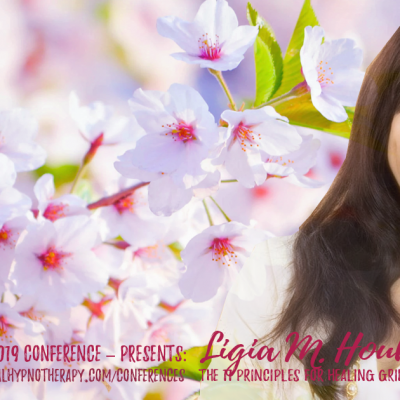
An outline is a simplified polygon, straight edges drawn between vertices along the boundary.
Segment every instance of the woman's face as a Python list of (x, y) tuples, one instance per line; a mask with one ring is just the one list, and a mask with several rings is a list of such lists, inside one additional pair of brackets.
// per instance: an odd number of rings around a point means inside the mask
[(389, 165), (399, 185), (400, 185), (400, 113), (397, 113), (392, 120), (391, 129), (389, 137), (388, 150), (388, 159)]

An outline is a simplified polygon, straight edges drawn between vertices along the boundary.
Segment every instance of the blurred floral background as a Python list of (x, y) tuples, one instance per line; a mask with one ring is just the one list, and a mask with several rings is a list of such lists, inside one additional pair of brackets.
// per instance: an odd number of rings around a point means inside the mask
[[(168, 55), (179, 48), (175, 43), (158, 35), (156, 28), (156, 18), (168, 15), (175, 15), (191, 21), (201, 1), (117, 0), (106, 1), (98, 0), (2, 0), (1, 26), (0, 105), (5, 108), (16, 106), (29, 108), (40, 123), (38, 142), (48, 151), (47, 166), (53, 169), (67, 165), (76, 166), (81, 162), (86, 146), (68, 112), (68, 96), (71, 90), (76, 90), (83, 103), (99, 100), (112, 105), (123, 114), (129, 113), (127, 101), (136, 88), (166, 90), (174, 82), (185, 83), (197, 89), (208, 103), (215, 117), (226, 108), (226, 100), (215, 79), (204, 69), (174, 60)], [(221, 188), (217, 195), (221, 205), (235, 220), (246, 223), (256, 214), (264, 228), (278, 235), (293, 233), (322, 197), (339, 168), (345, 156), (347, 140), (313, 131), (323, 141), (317, 164), (311, 171), (315, 178), (327, 183), (322, 188), (310, 190), (291, 185), (282, 180), (270, 180), (262, 186), (249, 191), (236, 185)], [(328, 39), (353, 38), (364, 51), (363, 66), (364, 70), (395, 31), (400, 17), (400, 10), (395, 0), (357, 0), (350, 2), (339, 0), (332, 2), (317, 0), (311, 2)], [(272, 26), (284, 53), (302, 5), (302, 0), (254, 0), (253, 5)], [(237, 69), (225, 73), (225, 78), (235, 97), (245, 99), (254, 96), (254, 61), (250, 49)], [(124, 152), (124, 148), (118, 146), (111, 148), (100, 148), (101, 155), (93, 160), (89, 173), (99, 191), (108, 186), (118, 175), (113, 166), (116, 157)], [(230, 4), (235, 10), (241, 24), (246, 24), (246, 2), (242, 0), (231, 0)], [(32, 175), (20, 175), (17, 187), (25, 192), (31, 192), (34, 181)], [(58, 170), (63, 175), (56, 179), (57, 184), (72, 179), (74, 170), (65, 168)], [(241, 201), (231, 202), (232, 196)]]
[[(157, 18), (173, 14), (187, 20), (192, 20), (201, 3), (200, 1), (160, 0), (0, 0), (1, 7), (0, 22), (0, 104), (2, 108), (23, 107), (29, 109), (39, 122), (38, 142), (47, 152), (47, 164), (33, 172), (20, 173), (15, 187), (33, 198), (33, 188), (37, 178), (46, 173), (53, 173), (58, 196), (68, 192), (88, 145), (79, 132), (69, 113), (69, 94), (74, 89), (84, 104), (97, 101), (112, 105), (119, 114), (129, 115), (128, 100), (137, 88), (166, 91), (174, 82), (190, 85), (199, 91), (208, 104), (217, 121), (227, 106), (227, 101), (217, 82), (207, 69), (177, 61), (168, 55), (179, 49), (174, 42), (159, 35), (156, 29)], [(222, 185), (215, 198), (231, 219), (249, 225), (256, 219), (261, 228), (277, 235), (288, 235), (294, 233), (325, 194), (345, 158), (348, 140), (322, 132), (296, 127), (302, 133), (311, 133), (322, 141), (316, 164), (306, 175), (325, 184), (318, 188), (305, 188), (293, 185), (282, 179), (269, 179), (262, 185), (249, 190), (236, 183)], [(334, 1), (312, 0), (313, 7), (328, 39), (351, 38), (363, 49), (363, 71), (399, 26), (400, 12), (397, 0), (338, 0)], [(89, 202), (99, 199), (121, 177), (114, 167), (115, 159), (130, 148), (131, 144), (120, 144), (113, 146), (102, 146), (88, 168), (80, 185), (80, 193)], [(252, 4), (273, 28), (281, 48), (285, 51), (304, 0), (253, 0)], [(254, 97), (255, 84), (253, 52), (249, 50), (239, 67), (223, 74), (238, 104)], [(148, 387), (141, 398), (148, 400), (181, 400), (199, 388), (197, 382), (186, 381), (182, 383), (155, 384)], [(246, 0), (230, 0), (229, 4), (235, 11), (241, 25), (246, 23)], [(205, 329), (206, 333), (187, 345), (202, 345), (210, 330)], [(201, 330), (199, 320), (191, 322), (191, 332)], [(214, 215), (220, 215), (211, 202), (210, 208)], [(199, 210), (190, 211), (194, 222)], [(197, 318), (201, 320), (202, 310), (199, 304)], [(184, 334), (177, 335), (177, 341), (183, 341)], [(224, 222), (223, 218), (214, 217), (216, 222)], [(204, 215), (199, 223), (204, 229)]]

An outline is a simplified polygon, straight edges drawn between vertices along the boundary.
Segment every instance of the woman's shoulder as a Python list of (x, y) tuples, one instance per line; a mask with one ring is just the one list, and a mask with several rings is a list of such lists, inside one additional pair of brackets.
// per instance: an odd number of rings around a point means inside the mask
[(230, 292), (243, 300), (248, 300), (248, 301), (268, 295), (270, 301), (278, 298), (280, 293), (284, 290), (291, 276), (292, 247), (297, 234), (286, 236), (270, 237), (256, 246), (235, 280), (232, 288)]
[(292, 251), (293, 245), (298, 234), (298, 232), (290, 235), (284, 236), (276, 236), (268, 238), (265, 242), (261, 243), (267, 248), (269, 255), (275, 260), (273, 261), (289, 262), (291, 261)]
[(266, 333), (270, 332), (275, 322), (276, 317), (280, 314), (283, 304), (286, 300), (286, 289), (292, 275), (291, 262), (291, 248), (296, 235), (271, 237), (256, 246), (251, 255), (239, 273), (230, 289), (225, 301), (218, 325), (218, 330), (223, 332), (226, 337), (233, 343), (241, 343), (246, 347), (251, 345), (255, 339), (259, 340), (264, 337)]
[(281, 262), (289, 261), (291, 257), (292, 249), (294, 242), (298, 232), (290, 235), (284, 236), (273, 236), (269, 237), (265, 240), (255, 246), (251, 254), (249, 263), (255, 260), (263, 262), (265, 264), (272, 259), (275, 261), (283, 261)]
[(269, 238), (256, 246), (255, 247), (248, 262), (245, 266), (245, 268), (254, 268), (255, 263), (260, 266), (261, 264), (264, 269), (270, 270), (280, 275), (282, 271), (291, 265), (293, 246), (298, 233), (297, 231), (295, 234), (284, 236), (274, 236)]

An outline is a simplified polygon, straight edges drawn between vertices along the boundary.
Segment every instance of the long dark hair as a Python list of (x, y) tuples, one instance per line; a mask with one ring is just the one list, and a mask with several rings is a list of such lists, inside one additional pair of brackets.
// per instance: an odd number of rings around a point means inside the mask
[[(354, 119), (346, 158), (338, 174), (326, 195), (311, 215), (300, 228), (293, 245), (293, 261), (294, 273), (289, 287), (287, 304), (280, 315), (273, 331), (266, 336), (265, 340), (286, 337), (288, 333), (296, 331), (303, 334), (312, 327), (323, 326), (328, 335), (317, 359), (323, 358), (324, 382), (309, 381), (313, 393), (325, 400), (341, 399), (337, 384), (327, 381), (326, 369), (349, 369), (344, 363), (348, 353), (343, 354), (338, 364), (334, 360), (339, 346), (348, 331), (352, 333), (347, 345), (352, 344), (360, 331), (364, 335), (360, 344), (362, 348), (372, 342), (379, 346), (393, 334), (395, 327), (400, 326), (400, 316), (396, 311), (390, 295), (391, 286), (400, 276), (400, 189), (388, 163), (388, 142), (393, 118), (400, 110), (400, 27), (367, 69), (356, 105)], [(310, 356), (301, 360), (305, 368), (310, 368)], [(355, 362), (358, 355), (356, 351), (351, 361)]]

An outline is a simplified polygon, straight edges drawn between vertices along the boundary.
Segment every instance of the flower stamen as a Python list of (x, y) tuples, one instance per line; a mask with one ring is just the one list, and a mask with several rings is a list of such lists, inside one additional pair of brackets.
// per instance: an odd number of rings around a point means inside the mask
[[(334, 84), (334, 81), (328, 77), (330, 75), (327, 75), (326, 71), (325, 66), (321, 66), (323, 65), (323, 61), (321, 60), (319, 64), (319, 68), (317, 68), (318, 76), (318, 81), (321, 85), (322, 86), (326, 86), (329, 84)], [(329, 67), (329, 71), (332, 76), (333, 74), (331, 67)], [(328, 62), (325, 62), (325, 64), (328, 64)]]
[(237, 258), (233, 246), (228, 238), (215, 238), (209, 248), (212, 252), (212, 261), (220, 262), (224, 265), (230, 266), (232, 262), (237, 263), (234, 259)]
[(32, 307), (28, 310), (20, 313), (21, 315), (34, 321), (37, 321), (42, 322), (43, 318), (44, 320), (45, 314), (42, 312), (38, 312)]
[(69, 253), (60, 252), (55, 249), (51, 247), (46, 250), (47, 251), (42, 254), (38, 256), (38, 258), (42, 263), (43, 269), (46, 271), (50, 269), (51, 270), (55, 270), (62, 269), (62, 264), (64, 259), (72, 255)]
[[(0, 315), (0, 341), (2, 342), (6, 342), (10, 344), (13, 342), (13, 336), (14, 330), (16, 327), (9, 322), (6, 317), (2, 315), (1, 317)], [(12, 365), (9, 362), (8, 365)]]
[(66, 216), (65, 211), (65, 209), (69, 207), (67, 206), (69, 205), (61, 203), (59, 204), (49, 204), (45, 210), (43, 214), (44, 218), (45, 218), (53, 222), (57, 220)]
[(161, 258), (158, 253), (158, 249), (159, 250), (157, 243), (156, 245), (144, 247), (142, 247), (138, 249), (134, 252), (134, 256), (136, 256), (142, 258), (155, 259), (159, 259)]
[(12, 248), (15, 246), (18, 235), (19, 237), (19, 232), (16, 232), (6, 227), (6, 225), (2, 225), (4, 226), (0, 229), (0, 249), (3, 248), (7, 247)]
[(0, 316), (0, 337), (2, 337), (7, 334), (8, 330), (8, 324), (6, 318), (4, 316)]
[(251, 126), (247, 126), (242, 122), (241, 122), (234, 128), (233, 133), (235, 139), (239, 140), (242, 148), (242, 151), (246, 151), (247, 144), (249, 144), (252, 148), (254, 144), (255, 145), (259, 148), (259, 144), (257, 144), (256, 139), (261, 140), (261, 135), (260, 133), (256, 133), (251, 129), (252, 127)]
[(5, 242), (9, 239), (10, 233), (7, 229), (3, 227), (0, 231), (0, 244), (1, 242)]
[(160, 327), (153, 332), (151, 333), (150, 338), (151, 342), (154, 343), (169, 343), (170, 341), (169, 335), (166, 327)]
[(198, 39), (198, 44), (200, 52), (200, 58), (208, 60), (215, 60), (220, 58), (221, 56), (221, 47), (219, 41), (219, 37), (220, 36), (216, 35), (216, 38), (214, 43), (211, 38), (208, 35), (208, 33), (202, 35), (202, 37)]
[(198, 140), (197, 139), (194, 132), (194, 128), (192, 125), (188, 124), (183, 121), (179, 121), (178, 123), (167, 124), (162, 126), (164, 128), (166, 127), (170, 130), (164, 134), (167, 136), (170, 135), (174, 140), (175, 141), (180, 141), (185, 143), (189, 141), (196, 140)]
[(293, 160), (289, 159), (284, 156), (270, 156), (264, 161), (267, 163), (277, 163), (283, 166), (287, 166), (288, 165), (293, 164), (296, 162)]
[(119, 200), (113, 204), (114, 206), (117, 210), (120, 215), (121, 215), (125, 212), (127, 212), (134, 213), (134, 209), (135, 201), (134, 196), (128, 196)]

